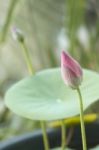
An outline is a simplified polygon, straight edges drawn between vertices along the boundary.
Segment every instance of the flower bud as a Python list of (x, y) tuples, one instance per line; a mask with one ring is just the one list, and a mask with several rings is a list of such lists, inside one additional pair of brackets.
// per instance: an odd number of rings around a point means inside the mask
[(14, 39), (19, 41), (22, 42), (24, 41), (24, 36), (21, 30), (17, 28), (14, 27), (12, 30), (12, 35)]
[(62, 77), (66, 85), (74, 89), (79, 88), (77, 87), (81, 84), (83, 75), (82, 69), (78, 62), (75, 60), (68, 54), (63, 51), (61, 54), (61, 71)]

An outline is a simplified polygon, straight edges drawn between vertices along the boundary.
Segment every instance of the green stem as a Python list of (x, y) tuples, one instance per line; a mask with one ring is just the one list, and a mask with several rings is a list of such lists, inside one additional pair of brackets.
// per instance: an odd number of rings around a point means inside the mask
[(19, 0), (10, 0), (10, 4), (8, 12), (6, 18), (5, 23), (1, 32), (3, 32), (1, 34), (0, 41), (3, 42), (5, 41), (9, 28), (13, 15), (14, 10), (18, 1)]
[(49, 144), (47, 135), (46, 130), (46, 125), (45, 121), (41, 121), (40, 124), (41, 122), (41, 126), (43, 133), (43, 138), (45, 150), (49, 150)]
[(30, 58), (29, 52), (27, 47), (24, 41), (21, 41), (20, 44), (23, 50), (24, 56), (26, 61), (27, 67), (29, 71), (29, 72), (32, 76), (34, 73), (34, 71), (31, 59)]
[[(24, 55), (28, 69), (30, 74), (33, 75), (34, 73), (34, 69), (33, 68), (31, 59), (29, 53), (28, 49), (24, 41), (25, 40), (20, 40), (19, 42), (23, 50), (24, 54)], [(49, 150), (49, 144), (46, 130), (46, 126), (45, 121), (40, 121), (41, 126), (43, 134), (43, 138), (45, 150)]]
[(77, 88), (78, 95), (79, 97), (80, 110), (80, 114), (81, 128), (82, 138), (83, 150), (87, 150), (86, 137), (85, 131), (84, 120), (83, 107), (83, 102), (81, 92), (79, 88)]
[(65, 150), (66, 146), (66, 126), (63, 119), (62, 121), (61, 119), (61, 125), (62, 137), (62, 141), (61, 150)]

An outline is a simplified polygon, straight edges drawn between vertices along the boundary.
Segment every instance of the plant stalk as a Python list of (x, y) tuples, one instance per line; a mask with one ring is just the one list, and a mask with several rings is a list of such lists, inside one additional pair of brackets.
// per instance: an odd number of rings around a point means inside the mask
[(23, 50), (24, 56), (27, 66), (28, 70), (31, 76), (32, 75), (35, 73), (33, 68), (32, 61), (31, 61), (28, 49), (24, 41), (22, 42), (20, 42), (20, 46), (21, 46)]
[(45, 150), (49, 150), (49, 144), (47, 135), (46, 130), (46, 122), (44, 121), (40, 121), (42, 130), (43, 132), (43, 138)]
[[(24, 54), (24, 55), (28, 69), (30, 74), (33, 75), (34, 74), (34, 70), (32, 64), (31, 57), (30, 59), (29, 51), (23, 39), (22, 41), (20, 40), (19, 42), (23, 50)], [(49, 145), (48, 138), (46, 130), (46, 125), (45, 121), (40, 121), (41, 126), (43, 134), (43, 136), (44, 146), (45, 150), (49, 150)]]
[(83, 150), (87, 150), (86, 136), (85, 131), (84, 119), (83, 108), (83, 101), (81, 93), (80, 88), (77, 88), (78, 95), (79, 97), (80, 110), (80, 114), (81, 128), (82, 140)]
[(62, 138), (61, 150), (65, 150), (66, 146), (66, 126), (63, 119), (62, 121), (61, 119), (61, 126)]
[(2, 31), (1, 30), (0, 42), (4, 42), (6, 38), (10, 25), (11, 22), (13, 17), (13, 13), (15, 9), (16, 5), (18, 1), (19, 0), (10, 0), (9, 10), (8, 11), (4, 25)]

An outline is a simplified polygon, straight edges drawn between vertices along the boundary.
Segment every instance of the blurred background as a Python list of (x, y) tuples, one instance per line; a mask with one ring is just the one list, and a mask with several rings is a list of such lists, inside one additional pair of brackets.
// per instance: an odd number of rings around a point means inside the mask
[[(18, 42), (13, 39), (12, 34), (12, 28), (15, 27), (19, 28), (23, 32), (25, 40), (25, 43), (30, 53), (30, 56), (32, 61), (33, 67), (35, 71), (39, 71), (43, 69), (55, 67), (60, 67), (60, 56), (61, 50), (68, 50), (75, 59), (85, 68), (90, 68), (98, 72), (99, 70), (99, 1), (97, 0), (41, 0), (0, 0), (0, 141), (11, 137), (15, 135), (21, 134), (32, 130), (39, 127), (39, 123), (24, 119), (14, 114), (9, 110), (8, 110), (4, 104), (4, 96), (7, 89), (15, 83), (25, 77), (29, 75), (27, 67), (24, 59), (23, 52)], [(91, 111), (98, 111), (98, 104), (91, 109)]]

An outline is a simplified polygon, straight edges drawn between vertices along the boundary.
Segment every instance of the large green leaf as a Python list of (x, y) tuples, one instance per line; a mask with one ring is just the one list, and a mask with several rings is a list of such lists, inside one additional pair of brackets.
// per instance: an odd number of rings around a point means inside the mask
[(96, 148), (89, 149), (92, 150), (99, 150), (99, 146), (94, 147)]
[[(89, 150), (99, 150), (99, 146), (96, 147)], [(54, 150), (61, 150), (61, 148), (53, 148), (55, 149), (51, 149)], [(66, 148), (66, 150), (74, 150), (72, 149)]]
[[(66, 86), (61, 78), (60, 69), (48, 69), (28, 78), (24, 79), (18, 83), (9, 90), (8, 91), (5, 98), (6, 100), (6, 105), (14, 112), (19, 115), (30, 119), (39, 120), (51, 120), (60, 119), (73, 116), (79, 114), (79, 104), (77, 91), (70, 88)], [(82, 93), (84, 106), (84, 110), (91, 104), (99, 98), (99, 75), (96, 73), (91, 71), (85, 70), (84, 71), (84, 75), (83, 82), (80, 88)]]

